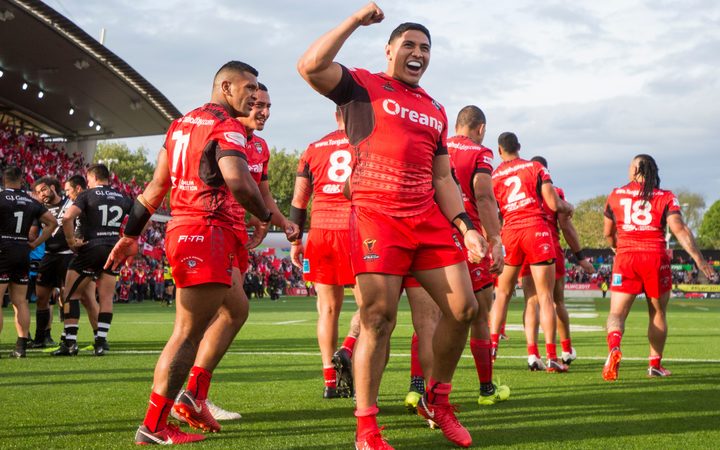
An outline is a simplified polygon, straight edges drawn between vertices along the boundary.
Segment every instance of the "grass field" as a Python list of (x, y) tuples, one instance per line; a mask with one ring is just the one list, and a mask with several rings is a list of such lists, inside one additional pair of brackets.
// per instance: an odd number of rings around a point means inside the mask
[[(510, 401), (491, 407), (477, 406), (478, 382), (468, 348), (458, 367), (451, 400), (461, 406), (460, 418), (473, 435), (475, 447), (500, 448), (718, 448), (720, 431), (720, 300), (672, 300), (669, 313), (670, 331), (664, 365), (674, 372), (668, 379), (647, 379), (647, 315), (644, 301), (637, 301), (630, 316), (622, 348), (625, 355), (618, 383), (603, 382), (600, 373), (606, 354), (605, 333), (601, 329), (607, 314), (607, 299), (568, 299), (570, 312), (582, 316), (571, 321), (587, 330), (572, 335), (579, 356), (568, 374), (530, 373), (526, 368), (524, 338), (518, 327), (510, 327), (510, 340), (501, 342), (500, 356), (495, 365), (496, 378), (513, 389)], [(74, 358), (54, 358), (34, 350), (23, 361), (6, 358), (14, 340), (10, 309), (4, 310), (5, 319), (0, 358), (0, 448), (132, 448), (134, 432), (144, 416), (155, 361), (172, 328), (173, 310), (148, 301), (141, 304), (117, 305), (110, 339), (111, 351), (105, 358), (92, 357), (89, 352)], [(243, 420), (223, 424), (223, 430), (192, 448), (285, 449), (352, 449), (354, 430), (352, 399), (323, 400), (319, 354), (315, 337), (315, 302), (305, 298), (285, 298), (278, 302), (252, 300), (250, 319), (215, 374), (209, 397), (225, 408), (242, 411)], [(408, 387), (410, 319), (407, 302), (403, 300), (379, 399), (381, 425), (386, 425), (385, 436), (398, 449), (451, 448), (440, 432), (428, 429), (419, 418), (408, 414), (401, 403)], [(508, 324), (520, 325), (522, 303), (517, 298), (512, 302)], [(90, 332), (84, 316), (81, 320), (80, 345), (90, 343)], [(343, 333), (354, 305), (347, 300), (341, 319)]]

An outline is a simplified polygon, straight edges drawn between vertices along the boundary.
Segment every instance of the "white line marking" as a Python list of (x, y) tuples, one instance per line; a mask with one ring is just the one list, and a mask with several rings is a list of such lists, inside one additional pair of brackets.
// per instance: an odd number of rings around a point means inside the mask
[[(598, 318), (600, 314), (594, 313), (589, 313), (581, 312), (583, 313), (570, 312), (569, 315), (570, 318)], [(572, 323), (571, 326), (572, 328)]]
[(709, 308), (696, 306), (695, 309), (703, 311), (710, 311), (710, 309)]
[[(228, 351), (226, 354), (241, 356), (305, 356), (320, 357), (320, 352), (276, 352), (256, 351), (252, 352), (248, 351)], [(155, 355), (160, 354), (160, 350), (113, 350), (111, 354), (142, 355)], [(663, 361), (685, 362), (708, 363), (720, 363), (720, 359), (704, 359), (682, 358), (663, 358)], [(606, 361), (606, 356), (581, 356), (577, 359), (582, 360), (589, 360)], [(527, 359), (527, 356), (511, 355), (504, 355), (500, 354), (499, 359)], [(647, 361), (647, 357), (623, 357), (623, 361)], [(403, 358), (410, 358), (410, 353), (392, 353), (390, 357)], [(472, 355), (464, 354), (462, 358), (472, 358)]]
[(282, 325), (295, 324), (300, 323), (307, 322), (307, 320), (291, 320), (293, 321), (288, 321), (269, 323), (272, 325)]
[[(600, 332), (605, 329), (601, 326), (587, 325), (583, 325), (571, 324), (570, 327), (571, 331), (576, 332)], [(506, 324), (506, 330), (513, 331), (524, 331), (523, 326), (518, 324)], [(542, 330), (539, 331), (542, 332)]]

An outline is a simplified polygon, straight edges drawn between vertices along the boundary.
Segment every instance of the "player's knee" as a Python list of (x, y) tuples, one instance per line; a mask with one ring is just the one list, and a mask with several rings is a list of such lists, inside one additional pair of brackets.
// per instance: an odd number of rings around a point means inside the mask
[(466, 302), (462, 307), (453, 309), (453, 316), (456, 321), (464, 323), (470, 323), (474, 321), (477, 316), (478, 312), (478, 306), (476, 302)]
[(392, 315), (384, 311), (378, 309), (374, 309), (364, 313), (361, 317), (361, 322), (362, 332), (367, 332), (379, 337), (385, 336), (389, 336), (394, 327), (395, 319)]

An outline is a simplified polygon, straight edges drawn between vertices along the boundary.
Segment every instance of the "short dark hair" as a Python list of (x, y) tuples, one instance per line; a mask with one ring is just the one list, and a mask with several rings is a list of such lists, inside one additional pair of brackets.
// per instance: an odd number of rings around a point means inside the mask
[(87, 189), (87, 184), (86, 179), (81, 175), (77, 174), (72, 176), (66, 180), (66, 183), (68, 183), (74, 188), (80, 186), (83, 190)]
[(40, 184), (44, 184), (48, 186), (48, 187), (53, 186), (55, 187), (55, 192), (60, 193), (62, 189), (59, 182), (56, 178), (48, 176), (44, 176), (34, 182), (33, 187), (34, 191)]
[(258, 82), (258, 90), (266, 92), (268, 92), (268, 89), (266, 85), (260, 82)]
[(541, 156), (535, 156), (530, 160), (533, 161), (538, 162), (546, 168), (548, 168), (548, 164), (546, 158), (545, 158)]
[(87, 174), (93, 174), (97, 180), (108, 181), (110, 177), (110, 172), (108, 168), (103, 164), (92, 164), (86, 171)]
[(509, 153), (515, 153), (519, 151), (521, 147), (517, 137), (514, 133), (510, 132), (504, 132), (499, 135), (498, 140), (498, 145), (502, 146), (503, 150)]
[(246, 72), (250, 73), (257, 77), (259, 73), (255, 68), (246, 63), (239, 61), (232, 60), (226, 63), (216, 72), (214, 79), (216, 79), (223, 71)]
[(414, 30), (419, 31), (425, 34), (428, 39), (429, 44), (432, 45), (430, 33), (428, 29), (424, 25), (417, 23), (410, 22), (402, 23), (395, 28), (390, 35), (388, 42), (390, 44), (404, 33), (410, 30)]
[(3, 178), (4, 182), (8, 182), (15, 183), (22, 181), (22, 171), (18, 166), (13, 165), (6, 167), (3, 171)]
[(482, 124), (486, 124), (486, 119), (485, 115), (482, 110), (478, 107), (474, 105), (469, 105), (464, 107), (459, 111), (456, 122), (456, 127), (463, 127), (467, 126), (471, 128), (476, 128)]

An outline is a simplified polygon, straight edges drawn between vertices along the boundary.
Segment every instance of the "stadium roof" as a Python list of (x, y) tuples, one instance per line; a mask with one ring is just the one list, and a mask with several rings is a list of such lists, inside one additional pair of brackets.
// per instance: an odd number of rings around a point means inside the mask
[(4, 123), (22, 122), (26, 129), (72, 140), (118, 138), (163, 134), (172, 120), (182, 115), (177, 108), (158, 90), (123, 60), (62, 15), (40, 1), (32, 0), (0, 0), (0, 114), (0, 121)]

